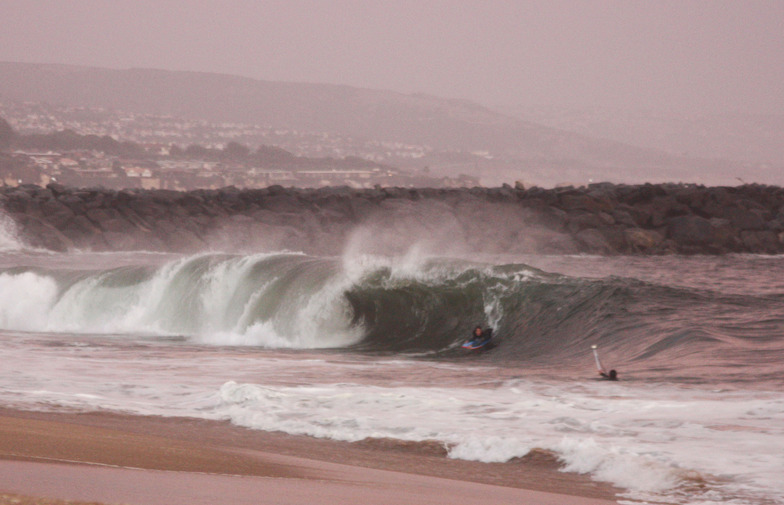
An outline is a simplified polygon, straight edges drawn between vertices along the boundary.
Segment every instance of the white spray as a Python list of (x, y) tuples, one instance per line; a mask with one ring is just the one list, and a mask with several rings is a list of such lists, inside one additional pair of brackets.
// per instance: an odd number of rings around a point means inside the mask
[(0, 213), (0, 251), (16, 251), (24, 248), (24, 245), (18, 234), (18, 230), (14, 221), (7, 215), (1, 212)]

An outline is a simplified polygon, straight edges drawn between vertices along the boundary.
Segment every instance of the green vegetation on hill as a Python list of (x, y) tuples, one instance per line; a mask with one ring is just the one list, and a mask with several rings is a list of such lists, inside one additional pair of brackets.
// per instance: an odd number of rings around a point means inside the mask
[(108, 136), (86, 135), (81, 135), (71, 130), (63, 130), (46, 134), (31, 134), (18, 136), (13, 143), (16, 148), (26, 150), (54, 150), (58, 151), (91, 150), (99, 151), (111, 155), (131, 157), (142, 157), (146, 155), (145, 148), (133, 142), (120, 142)]

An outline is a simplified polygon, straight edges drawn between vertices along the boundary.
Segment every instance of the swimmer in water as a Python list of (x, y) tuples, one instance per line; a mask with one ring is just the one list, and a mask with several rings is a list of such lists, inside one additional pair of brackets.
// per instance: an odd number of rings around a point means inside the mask
[(613, 381), (617, 381), (618, 379), (616, 370), (612, 369), (608, 372), (602, 364), (600, 360), (598, 355), (597, 346), (593, 344), (592, 348), (595, 360), (599, 375), (604, 379)]

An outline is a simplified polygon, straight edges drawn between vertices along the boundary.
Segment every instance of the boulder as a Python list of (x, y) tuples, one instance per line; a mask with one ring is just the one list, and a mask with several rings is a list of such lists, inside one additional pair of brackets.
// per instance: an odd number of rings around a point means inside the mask
[(725, 208), (724, 217), (731, 222), (733, 226), (741, 230), (763, 230), (765, 227), (765, 221), (758, 210), (749, 210), (738, 207)]
[(609, 226), (599, 229), (600, 232), (610, 246), (611, 249), (614, 253), (629, 252), (629, 244), (625, 232), (625, 227), (619, 225), (614, 226)]
[(77, 215), (67, 223), (60, 229), (64, 235), (68, 237), (78, 246), (85, 246), (95, 241), (96, 237), (101, 236), (101, 230), (97, 227), (86, 217), (82, 215)]
[(560, 231), (564, 229), (568, 220), (568, 214), (562, 210), (552, 206), (548, 206), (535, 210), (533, 213), (534, 218), (538, 223), (547, 228), (556, 231)]
[(655, 197), (651, 202), (650, 207), (651, 211), (650, 226), (656, 228), (665, 226), (670, 218), (680, 216), (691, 215), (692, 213), (689, 207), (679, 202), (673, 196), (666, 196), (664, 197)]
[(660, 247), (665, 238), (661, 234), (654, 230), (647, 230), (639, 228), (630, 228), (623, 231), (630, 248), (633, 252), (645, 252), (654, 250)]
[(746, 252), (774, 254), (782, 251), (781, 243), (777, 234), (772, 231), (765, 231), (745, 230), (741, 232), (740, 237)]
[(61, 184), (55, 183), (49, 183), (46, 187), (55, 197), (59, 197), (61, 195), (66, 194), (70, 192), (69, 188)]
[(356, 222), (358, 222), (369, 217), (379, 209), (378, 204), (366, 198), (351, 198), (349, 202), (350, 217)]
[(129, 222), (121, 217), (116, 218), (108, 219), (101, 222), (100, 226), (103, 231), (107, 232), (111, 232), (117, 234), (128, 234), (136, 229), (134, 225)]
[(575, 239), (583, 246), (581, 251), (596, 254), (609, 254), (617, 252), (602, 233), (598, 230), (594, 229), (585, 229), (575, 234)]
[(43, 215), (47, 217), (56, 214), (60, 214), (64, 212), (68, 213), (72, 215), (74, 214), (72, 210), (64, 204), (56, 199), (50, 199), (43, 201), (40, 205), (41, 211)]
[(670, 219), (667, 223), (667, 237), (672, 239), (677, 243), (689, 245), (706, 245), (710, 243), (713, 237), (714, 229), (709, 220), (698, 216), (690, 215), (686, 216), (681, 216)]
[(688, 206), (691, 210), (696, 212), (704, 207), (709, 196), (706, 192), (704, 187), (700, 186), (689, 186), (680, 188), (674, 192), (674, 196), (677, 201), (682, 204)]
[(710, 218), (710, 222), (713, 229), (713, 237), (710, 249), (705, 252), (717, 253), (742, 250), (742, 244), (739, 235), (739, 230), (733, 226), (729, 220), (721, 218)]
[(42, 215), (40, 211), (39, 202), (36, 201), (31, 194), (25, 191), (18, 190), (7, 193), (5, 204), (6, 210), (13, 213), (24, 214), (35, 214)]
[(784, 216), (778, 215), (780, 216), (766, 223), (766, 229), (773, 231), (778, 232), (784, 231)]
[(75, 216), (75, 215), (69, 208), (64, 206), (60, 211), (49, 215), (46, 218), (46, 220), (50, 225), (59, 230), (65, 227)]
[(104, 229), (104, 223), (121, 218), (119, 212), (111, 208), (98, 208), (88, 210), (85, 214), (88, 219), (99, 228)]
[(633, 206), (625, 204), (618, 205), (617, 211), (624, 212), (630, 215), (634, 225), (641, 227), (646, 227), (650, 226), (651, 216), (651, 209), (649, 205)]
[(595, 229), (607, 227), (607, 223), (599, 214), (587, 213), (583, 212), (583, 213), (574, 214), (568, 216), (568, 220), (566, 227), (573, 235), (584, 229)]
[(636, 227), (638, 223), (635, 220), (632, 216), (628, 211), (617, 208), (612, 210), (612, 215), (613, 219), (616, 223), (621, 224), (627, 227)]
[(296, 195), (288, 194), (275, 194), (256, 201), (254, 202), (262, 208), (277, 212), (282, 212), (295, 213), (302, 210), (303, 206)]
[(608, 212), (612, 211), (613, 206), (608, 200), (604, 199), (593, 198), (585, 194), (564, 194), (559, 196), (560, 208), (567, 211), (581, 210), (590, 212), (594, 212), (604, 211)]
[(24, 241), (24, 242), (32, 247), (48, 249), (53, 251), (64, 252), (74, 247), (73, 241), (60, 231), (41, 219), (27, 215), (21, 215), (16, 221)]

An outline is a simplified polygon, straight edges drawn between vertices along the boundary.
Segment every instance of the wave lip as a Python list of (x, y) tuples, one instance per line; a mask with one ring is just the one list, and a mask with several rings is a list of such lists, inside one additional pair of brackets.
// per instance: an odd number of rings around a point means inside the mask
[(180, 259), (159, 267), (131, 266), (94, 271), (77, 271), (42, 269), (9, 269), (0, 274), (0, 323), (4, 329), (35, 331), (143, 335), (185, 335), (195, 342), (218, 345), (251, 345), (267, 347), (308, 348), (340, 347), (353, 344), (362, 338), (362, 329), (353, 325), (343, 295), (346, 281), (333, 260), (311, 258), (297, 254), (262, 254), (242, 257), (227, 255), (206, 254)]

